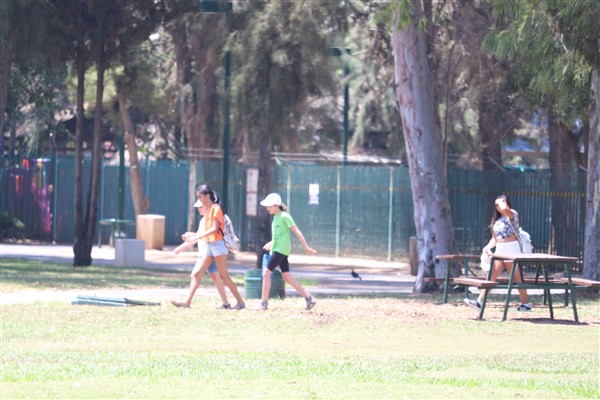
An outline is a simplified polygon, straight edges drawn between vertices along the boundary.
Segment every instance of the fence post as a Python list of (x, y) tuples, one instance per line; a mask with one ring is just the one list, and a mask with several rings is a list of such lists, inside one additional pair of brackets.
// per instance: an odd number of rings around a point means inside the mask
[(337, 168), (336, 191), (336, 217), (335, 240), (335, 257), (339, 257), (340, 247), (340, 215), (341, 193), (341, 168), (338, 164)]
[(53, 174), (52, 207), (52, 240), (54, 245), (56, 242), (56, 229), (58, 194), (58, 169), (59, 163), (58, 156), (59, 155), (55, 147), (53, 153), (54, 163)]
[(388, 262), (392, 260), (392, 240), (393, 228), (392, 230), (393, 224), (393, 168), (391, 165), (389, 168), (390, 175), (389, 173), (389, 196), (388, 219), (388, 253), (387, 260)]

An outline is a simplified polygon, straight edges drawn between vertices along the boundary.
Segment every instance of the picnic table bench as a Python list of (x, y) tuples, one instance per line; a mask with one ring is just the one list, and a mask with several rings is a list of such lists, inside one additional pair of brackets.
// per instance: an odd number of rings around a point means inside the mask
[[(434, 258), (440, 261), (444, 260), (447, 261), (463, 262), (463, 277), (468, 278), (470, 272), (475, 278), (476, 276), (472, 270), (469, 270), (469, 261), (480, 261), (480, 255), (464, 254), (448, 254), (446, 255), (439, 255)], [(444, 292), (444, 297), (443, 299), (444, 303), (447, 303), (449, 286), (451, 281), (456, 281), (454, 280), (458, 278), (450, 278), (449, 273), (449, 269), (446, 264), (445, 272), (445, 276), (442, 278), (429, 277), (425, 278), (425, 282), (443, 282)], [(466, 297), (470, 296), (467, 290)]]
[[(527, 254), (502, 254), (494, 253), (491, 258), (487, 280), (468, 278), (455, 278), (454, 283), (466, 286), (475, 286), (482, 289), (507, 289), (504, 311), (502, 321), (506, 320), (512, 289), (543, 289), (548, 302), (550, 318), (554, 319), (552, 300), (550, 293), (551, 288), (569, 290), (575, 322), (578, 322), (575, 293), (576, 282), (594, 285), (594, 281), (584, 282), (578, 278), (571, 278), (571, 265), (579, 260), (574, 257), (564, 257), (539, 253)], [(495, 260), (510, 261), (514, 263), (507, 282), (499, 279), (496, 283), (491, 281), (492, 265)], [(564, 268), (564, 278), (558, 279), (550, 279), (547, 266), (560, 266)], [(524, 279), (523, 274), (524, 265), (534, 265), (536, 269), (535, 277)], [(489, 292), (486, 290), (484, 296), (478, 319), (482, 320)], [(519, 271), (521, 282), (517, 283), (514, 279), (517, 270)]]

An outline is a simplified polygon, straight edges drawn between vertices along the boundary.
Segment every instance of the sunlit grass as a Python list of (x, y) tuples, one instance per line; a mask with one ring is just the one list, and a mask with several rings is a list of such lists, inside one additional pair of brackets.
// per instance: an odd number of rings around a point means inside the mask
[[(460, 295), (452, 295), (449, 304), (440, 304), (441, 295), (389, 297), (385, 296), (320, 298), (317, 307), (309, 312), (303, 311), (303, 300), (297, 297), (271, 301), (268, 312), (257, 311), (258, 300), (248, 300), (248, 309), (240, 311), (217, 310), (217, 298), (196, 297), (192, 309), (177, 309), (165, 303), (158, 307), (102, 307), (73, 305), (61, 302), (3, 305), (0, 311), (1, 333), (0, 397), (8, 399), (154, 398), (321, 399), (456, 398), (600, 398), (598, 377), (600, 373), (597, 297), (582, 295), (578, 300), (581, 323), (572, 323), (572, 310), (556, 306), (556, 323), (546, 319), (547, 309), (539, 304), (527, 318), (513, 314), (508, 322), (498, 322), (502, 311), (498, 300), (492, 296), (488, 321), (477, 321), (473, 310), (460, 304)], [(80, 271), (69, 266), (26, 261), (2, 260), (2, 285), (18, 290), (35, 282), (38, 289), (79, 289), (89, 287), (186, 287), (189, 272), (94, 267)]]

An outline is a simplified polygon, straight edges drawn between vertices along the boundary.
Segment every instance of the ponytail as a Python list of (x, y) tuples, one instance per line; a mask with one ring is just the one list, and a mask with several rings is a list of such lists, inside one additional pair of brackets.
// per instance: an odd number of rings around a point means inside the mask
[(210, 194), (211, 200), (214, 203), (222, 206), (220, 198), (217, 192), (213, 190)]
[(283, 203), (280, 205), (279, 206), (280, 210), (282, 211), (286, 211), (288, 210), (287, 206)]

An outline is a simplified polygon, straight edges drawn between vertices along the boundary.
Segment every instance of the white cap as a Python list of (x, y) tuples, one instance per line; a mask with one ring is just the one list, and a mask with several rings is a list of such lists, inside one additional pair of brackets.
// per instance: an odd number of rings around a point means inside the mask
[(198, 200), (194, 203), (193, 207), (198, 208), (203, 206), (203, 203), (199, 200)]
[(260, 202), (260, 205), (267, 207), (277, 205), (277, 206), (281, 206), (282, 204), (282, 200), (280, 196), (276, 193), (270, 193), (264, 200)]

